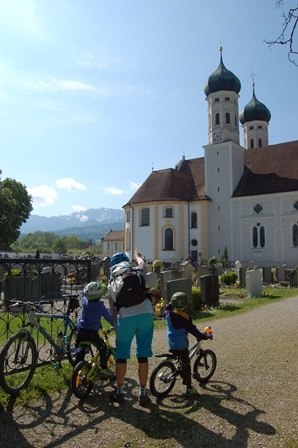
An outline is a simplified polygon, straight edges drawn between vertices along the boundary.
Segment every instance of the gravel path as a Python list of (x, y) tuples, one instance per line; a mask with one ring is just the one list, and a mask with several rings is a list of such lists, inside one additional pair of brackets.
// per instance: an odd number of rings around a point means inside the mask
[[(210, 322), (215, 332), (215, 339), (205, 343), (217, 353), (218, 365), (213, 378), (206, 386), (199, 388), (200, 394), (196, 400), (186, 400), (181, 394), (179, 383), (167, 399), (157, 402), (153, 396), (151, 405), (146, 410), (137, 404), (137, 391), (134, 364), (129, 364), (127, 391), (128, 399), (124, 405), (112, 404), (109, 399), (110, 384), (105, 390), (97, 390), (84, 402), (79, 402), (68, 390), (54, 396), (45, 395), (42, 400), (22, 406), (11, 403), (4, 409), (0, 407), (0, 448), (15, 448), (85, 447), (118, 448), (129, 442), (131, 447), (238, 448), (293, 448), (298, 446), (298, 428), (297, 415), (298, 403), (297, 376), (298, 352), (297, 347), (298, 335), (298, 297), (263, 306), (245, 314)], [(166, 350), (165, 330), (155, 332), (154, 341), (155, 353)], [(156, 358), (151, 361), (151, 369), (156, 364)]]

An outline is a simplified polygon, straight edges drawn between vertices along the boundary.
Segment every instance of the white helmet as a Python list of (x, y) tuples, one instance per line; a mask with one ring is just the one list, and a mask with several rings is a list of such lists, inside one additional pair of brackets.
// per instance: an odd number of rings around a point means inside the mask
[(116, 277), (125, 273), (131, 271), (131, 266), (130, 262), (126, 261), (122, 261), (124, 262), (121, 262), (112, 267), (110, 271), (111, 271), (111, 275), (112, 277)]
[(98, 282), (90, 282), (84, 287), (83, 292), (87, 299), (90, 300), (96, 300), (100, 298), (101, 298), (102, 292), (102, 285)]

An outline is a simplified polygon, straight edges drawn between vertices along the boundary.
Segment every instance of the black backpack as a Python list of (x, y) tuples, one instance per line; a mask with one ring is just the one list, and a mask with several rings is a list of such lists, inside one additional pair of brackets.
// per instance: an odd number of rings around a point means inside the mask
[(116, 306), (118, 311), (122, 307), (126, 307), (126, 308), (142, 303), (145, 299), (149, 297), (145, 284), (145, 280), (143, 276), (139, 273), (135, 271), (132, 271), (126, 275), (122, 277), (123, 284), (120, 291), (117, 293), (116, 300)]

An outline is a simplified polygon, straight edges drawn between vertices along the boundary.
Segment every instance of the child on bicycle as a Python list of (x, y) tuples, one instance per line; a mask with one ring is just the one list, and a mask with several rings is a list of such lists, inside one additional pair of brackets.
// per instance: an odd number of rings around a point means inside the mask
[(183, 383), (186, 387), (186, 395), (189, 396), (194, 395), (198, 393), (195, 387), (192, 386), (192, 382), (191, 367), (188, 348), (189, 348), (188, 333), (192, 334), (198, 341), (212, 338), (212, 334), (205, 334), (196, 327), (187, 311), (187, 295), (182, 292), (176, 292), (172, 297), (170, 303), (164, 308), (163, 315), (166, 321), (167, 331), (167, 337), (170, 351), (181, 359), (182, 367), (182, 375)]
[[(81, 299), (82, 310), (78, 322), (78, 333), (76, 341), (76, 347), (79, 347), (81, 342), (90, 342), (100, 350), (100, 364), (102, 368), (107, 375), (114, 374), (114, 372), (110, 372), (107, 368), (107, 349), (104, 341), (100, 336), (98, 331), (102, 329), (101, 318), (103, 318), (114, 327), (113, 317), (101, 299), (105, 286), (97, 282), (91, 282), (85, 286), (82, 292)], [(83, 346), (76, 356), (76, 363), (77, 363), (83, 360), (85, 355), (85, 350)]]

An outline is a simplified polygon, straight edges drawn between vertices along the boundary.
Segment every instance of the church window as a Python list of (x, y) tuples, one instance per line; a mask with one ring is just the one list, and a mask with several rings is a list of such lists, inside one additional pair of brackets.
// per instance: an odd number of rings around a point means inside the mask
[(237, 123), (237, 118), (236, 114), (234, 118), (236, 119), (234, 121), (236, 122), (234, 123), (236, 127)]
[(140, 225), (143, 226), (149, 226), (150, 224), (150, 209), (148, 208), (143, 208), (141, 211), (141, 220)]
[(225, 115), (226, 117), (226, 124), (230, 124), (230, 113), (226, 113)]
[(191, 215), (191, 228), (197, 228), (197, 214), (196, 212), (192, 212)]
[(264, 248), (265, 246), (265, 230), (264, 226), (261, 226), (260, 223), (257, 223), (257, 225), (253, 227), (252, 238), (253, 247), (256, 248)]
[(219, 102), (219, 98), (215, 98), (214, 102)]
[(263, 210), (263, 207), (259, 204), (258, 204), (254, 207), (254, 211), (258, 214), (262, 212), (261, 211)]
[(173, 216), (173, 209), (168, 207), (164, 209), (164, 217), (167, 218), (172, 218)]
[(254, 126), (249, 126), (249, 130), (253, 130), (254, 128)]
[(258, 125), (258, 129), (262, 129), (262, 125)]
[(191, 241), (191, 245), (193, 246), (197, 246), (198, 245), (198, 241), (196, 239), (192, 239)]
[(230, 97), (225, 97), (225, 101), (230, 101)]
[(260, 137), (258, 140), (258, 147), (262, 147), (262, 140)]
[(170, 228), (166, 228), (164, 234), (164, 241), (165, 247), (164, 245), (164, 250), (173, 250), (173, 230)]
[(250, 147), (251, 149), (254, 148), (254, 140), (252, 139), (250, 139)]
[(298, 212), (298, 199), (293, 205), (293, 206)]
[(221, 114), (217, 113), (215, 115), (215, 124), (218, 125), (220, 124), (220, 115)]
[(298, 224), (294, 224), (293, 229), (293, 245), (294, 247), (298, 247)]

